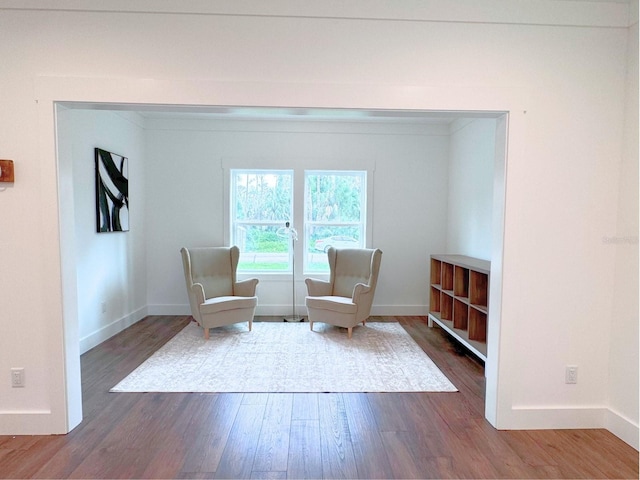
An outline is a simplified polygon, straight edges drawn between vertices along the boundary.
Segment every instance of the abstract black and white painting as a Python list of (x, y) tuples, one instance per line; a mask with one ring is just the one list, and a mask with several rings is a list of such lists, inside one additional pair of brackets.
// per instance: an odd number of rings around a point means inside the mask
[(97, 232), (116, 232), (129, 230), (128, 170), (128, 159), (124, 157), (99, 148), (95, 148), (96, 178), (96, 206)]

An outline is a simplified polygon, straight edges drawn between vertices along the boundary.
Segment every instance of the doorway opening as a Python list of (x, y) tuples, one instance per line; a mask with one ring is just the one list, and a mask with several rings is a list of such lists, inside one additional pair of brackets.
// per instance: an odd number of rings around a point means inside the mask
[[(89, 135), (79, 140), (87, 131), (78, 131), (75, 116), (116, 115), (120, 121), (104, 126), (109, 136), (129, 136), (132, 144), (148, 145), (147, 132), (154, 128), (157, 133), (163, 124), (229, 123), (260, 122), (265, 125), (280, 122), (294, 123), (301, 126), (317, 122), (328, 124), (366, 124), (373, 129), (381, 130), (383, 125), (393, 125), (397, 128), (413, 128), (417, 125), (427, 129), (464, 128), (464, 124), (487, 123), (493, 125), (492, 140), (494, 153), (491, 177), (491, 244), (483, 249), (497, 266), (498, 278), (492, 277), (490, 297), (492, 305), (499, 306), (501, 287), (501, 262), (502, 254), (507, 132), (508, 114), (504, 111), (434, 111), (430, 110), (341, 108), (208, 107), (204, 106), (115, 103), (92, 103), (76, 101), (56, 102), (56, 140), (59, 183), (60, 232), (65, 335), (78, 346), (66, 350), (67, 392), (77, 392), (69, 396), (68, 405), (69, 431), (81, 420), (79, 355), (106, 334), (110, 336), (128, 322), (135, 323), (140, 315), (161, 313), (156, 311), (150, 312), (148, 305), (121, 310), (119, 324), (100, 325), (100, 315), (109, 313), (112, 303), (106, 297), (92, 298), (78, 292), (78, 284), (87, 285), (88, 271), (96, 282), (111, 281), (119, 275), (122, 283), (113, 289), (115, 293), (140, 280), (140, 269), (145, 270), (143, 259), (137, 258), (134, 251), (145, 243), (148, 233), (114, 241), (116, 252), (111, 271), (92, 268), (95, 263), (79, 256), (95, 247), (87, 247), (81, 231), (90, 231), (95, 243), (94, 229), (88, 224), (95, 221), (77, 199), (93, 188), (91, 182), (78, 181), (78, 175), (93, 174), (93, 165), (82, 167), (80, 173), (74, 158), (79, 144), (98, 141)], [(499, 308), (492, 308), (486, 369), (487, 383), (486, 406), (488, 419), (495, 415), (496, 403), (498, 351), (490, 346), (498, 343), (500, 321)], [(142, 149), (137, 155), (144, 159), (144, 168), (138, 165), (138, 175), (145, 175), (145, 183), (165, 178), (167, 194), (171, 195), (181, 169), (178, 162), (173, 173), (162, 169), (154, 172), (153, 159), (146, 157)], [(89, 328), (97, 327), (98, 335), (87, 334), (79, 323), (80, 313), (89, 305), (99, 310), (98, 322)], [(132, 214), (131, 222), (137, 217), (143, 221), (151, 206), (142, 195), (140, 205), (147, 203), (142, 213)], [(165, 314), (176, 314), (168, 304)], [(168, 152), (168, 156), (181, 152), (178, 147), (175, 152)], [(129, 151), (116, 153), (130, 156)], [(178, 137), (185, 132), (172, 132)], [(130, 161), (129, 168), (135, 170)]]

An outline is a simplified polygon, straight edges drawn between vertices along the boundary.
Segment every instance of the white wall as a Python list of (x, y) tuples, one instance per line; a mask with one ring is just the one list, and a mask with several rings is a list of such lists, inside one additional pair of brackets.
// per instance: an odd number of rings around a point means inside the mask
[[(258, 168), (371, 168), (373, 187), (373, 234), (368, 246), (383, 250), (383, 259), (373, 314), (425, 315), (428, 272), (428, 254), (443, 250), (445, 234), (448, 125), (398, 125), (379, 123), (253, 121), (151, 120), (147, 121), (148, 137), (147, 189), (148, 193), (148, 300), (150, 313), (189, 313), (189, 308), (183, 278), (179, 249), (183, 246), (226, 245), (224, 218), (224, 166), (246, 168), (248, 164)], [(282, 315), (290, 313), (291, 276), (260, 275), (258, 315)], [(300, 271), (297, 276), (297, 305), (302, 313), (305, 293), (304, 277)]]
[[(617, 255), (601, 238), (617, 230), (618, 195), (624, 119), (628, 7), (617, 2), (517, 2), (521, 9), (506, 0), (461, 3), (433, 0), (424, 8), (402, 1), (386, 7), (359, 1), (350, 2), (339, 19), (329, 5), (285, 0), (276, 4), (241, 3), (242, 14), (258, 7), (272, 16), (233, 15), (233, 4), (184, 1), (171, 7), (192, 10), (186, 15), (90, 11), (99, 3), (87, 0), (55, 4), (67, 11), (25, 10), (22, 1), (3, 0), (0, 12), (0, 131), (2, 135), (2, 156), (16, 161), (16, 186), (0, 194), (0, 219), (0, 246), (5, 263), (0, 271), (0, 289), (12, 302), (0, 302), (0, 380), (14, 366), (25, 366), (28, 378), (43, 379), (18, 390), (0, 381), (0, 433), (63, 432), (77, 423), (67, 407), (69, 388), (79, 382), (79, 375), (68, 375), (77, 359), (67, 354), (75, 320), (64, 321), (61, 249), (65, 258), (66, 203), (58, 191), (52, 107), (55, 100), (196, 104), (510, 111), (502, 276), (502, 297), (496, 363), (488, 368), (488, 385), (496, 385), (497, 401), (490, 420), (501, 428), (602, 427), (605, 412), (637, 432), (637, 424), (628, 421), (636, 412), (613, 412), (610, 402), (610, 356)], [(564, 385), (564, 366), (579, 364), (579, 385)], [(139, 0), (119, 6), (141, 12), (154, 9), (153, 1)], [(634, 355), (630, 345), (621, 345), (620, 357)], [(616, 382), (616, 397), (633, 394)], [(50, 2), (31, 0), (28, 5), (47, 8)]]
[[(75, 250), (80, 348), (81, 353), (88, 350), (146, 315), (145, 200), (145, 134), (142, 124), (142, 119), (131, 113), (71, 109), (64, 113), (71, 116), (71, 122), (65, 122), (66, 128), (58, 128), (58, 138), (72, 143), (72, 154), (75, 225)], [(94, 150), (97, 147), (128, 157), (130, 195), (130, 228), (129, 232), (96, 233), (95, 186), (95, 171)]]
[[(224, 217), (223, 164), (244, 168), (248, 162), (261, 168), (370, 168), (373, 196), (371, 204), (377, 205), (370, 247), (384, 248), (385, 266), (382, 273), (373, 313), (383, 315), (425, 315), (427, 279), (425, 256), (443, 249), (446, 211), (447, 161), (449, 130), (447, 124), (414, 124), (322, 122), (166, 120), (146, 119), (127, 111), (63, 109), (58, 116), (58, 150), (63, 164), (66, 156), (71, 157), (75, 234), (74, 243), (77, 308), (81, 354), (150, 313), (155, 314), (190, 314), (178, 251), (181, 246), (226, 245)], [(129, 160), (131, 195), (131, 229), (128, 233), (96, 234), (95, 229), (95, 198), (93, 150), (96, 146), (127, 156)], [(258, 315), (284, 315), (290, 312), (290, 276), (262, 275), (260, 281)], [(300, 270), (297, 277), (297, 311), (304, 312), (304, 276)], [(407, 281), (404, 285), (393, 280), (401, 276)]]
[(608, 428), (620, 436), (634, 440), (633, 445), (638, 448), (638, 432), (629, 426), (638, 424), (639, 360), (638, 261), (638, 220), (639, 216), (638, 155), (639, 130), (638, 115), (638, 22), (629, 31), (627, 75), (627, 94), (624, 137), (624, 150), (622, 155), (618, 191), (618, 213), (616, 230), (603, 238), (604, 247), (615, 251), (615, 291), (612, 307), (611, 331), (609, 361), (609, 400), (613, 414), (607, 416)]
[(446, 253), (466, 255), (491, 261), (492, 240), (493, 196), (496, 124), (495, 119), (463, 119), (455, 122), (451, 128), (448, 185), (447, 224), (447, 234)]

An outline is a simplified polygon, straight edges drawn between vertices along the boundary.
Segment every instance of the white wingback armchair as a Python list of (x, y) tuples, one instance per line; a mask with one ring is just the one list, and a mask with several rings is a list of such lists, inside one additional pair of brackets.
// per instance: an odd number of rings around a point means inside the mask
[(307, 278), (305, 282), (307, 286), (308, 294), (305, 301), (308, 311), (308, 315), (311, 331), (315, 321), (330, 324), (348, 329), (348, 338), (352, 337), (352, 328), (361, 322), (365, 324), (370, 312), (376, 287), (382, 253), (380, 249), (337, 249), (330, 247), (327, 252), (330, 270), (330, 277), (329, 281)]
[(223, 247), (182, 248), (181, 251), (186, 285), (192, 314), (197, 323), (204, 328), (204, 336), (208, 340), (210, 328), (242, 322), (248, 322), (251, 331), (257, 300), (255, 293), (258, 279), (250, 279), (242, 281), (236, 281), (236, 271), (240, 253), (237, 246)]

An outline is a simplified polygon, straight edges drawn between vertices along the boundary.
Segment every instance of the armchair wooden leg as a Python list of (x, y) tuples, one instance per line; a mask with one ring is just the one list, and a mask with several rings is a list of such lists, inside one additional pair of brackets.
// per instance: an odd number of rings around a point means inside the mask
[(353, 327), (348, 327), (348, 338), (351, 339), (352, 337), (352, 333)]
[(313, 331), (313, 322), (310, 320), (309, 319), (310, 330)]
[(204, 338), (207, 340), (209, 340), (210, 336), (209, 332), (209, 328), (204, 328)]
[(250, 320), (249, 323), (249, 331), (252, 331), (252, 320)]

